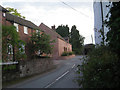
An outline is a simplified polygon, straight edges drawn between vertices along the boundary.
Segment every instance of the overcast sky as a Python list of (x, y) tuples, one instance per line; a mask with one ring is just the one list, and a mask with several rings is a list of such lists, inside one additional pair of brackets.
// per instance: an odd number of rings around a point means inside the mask
[(16, 8), (21, 14), (22, 15), (26, 17), (26, 19), (31, 21), (37, 25), (40, 25), (40, 23), (43, 23), (51, 28), (51, 26), (55, 25), (57, 28), (57, 26), (62, 24), (64, 25), (68, 25), (70, 28), (70, 30), (73, 25), (77, 25), (76, 26), (82, 36), (86, 37), (85, 38), (84, 44), (92, 43), (91, 35), (92, 35), (94, 40), (94, 29), (93, 31), (94, 25), (94, 17), (93, 8), (93, 4), (92, 0), (87, 0), (86, 2), (82, 0), (25, 0), (1, 0), (0, 5), (2, 5), (4, 7), (9, 7)]

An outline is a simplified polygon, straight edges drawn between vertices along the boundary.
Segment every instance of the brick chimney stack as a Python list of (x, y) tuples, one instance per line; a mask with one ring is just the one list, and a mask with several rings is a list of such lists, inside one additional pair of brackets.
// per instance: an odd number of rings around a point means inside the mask
[(56, 25), (50, 27), (52, 28), (52, 29), (56, 31), (55, 26)]

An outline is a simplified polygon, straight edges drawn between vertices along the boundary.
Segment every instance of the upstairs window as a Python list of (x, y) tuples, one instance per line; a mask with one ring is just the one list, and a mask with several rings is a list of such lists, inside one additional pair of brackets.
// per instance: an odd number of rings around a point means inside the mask
[(27, 34), (28, 34), (28, 30), (26, 26), (24, 26), (24, 33)]
[(16, 28), (17, 33), (19, 31), (18, 26), (17, 22), (16, 24), (15, 22), (14, 25)]
[(7, 16), (6, 15), (6, 13), (3, 13), (3, 17)]

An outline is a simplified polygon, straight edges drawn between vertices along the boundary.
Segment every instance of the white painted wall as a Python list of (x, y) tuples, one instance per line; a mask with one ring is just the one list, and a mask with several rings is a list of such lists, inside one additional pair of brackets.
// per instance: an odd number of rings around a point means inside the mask
[[(95, 40), (95, 44), (99, 44), (100, 46), (102, 39), (103, 38), (99, 36), (102, 34), (98, 31), (101, 29), (102, 29), (102, 19), (101, 6), (100, 2), (94, 2), (93, 6), (94, 10), (94, 30), (95, 38), (94, 36)], [(109, 8), (108, 8), (105, 6), (109, 4), (109, 2), (102, 2), (102, 7), (103, 5), (102, 9), (103, 7), (103, 20), (107, 19), (106, 18), (107, 13), (109, 12)], [(104, 35), (106, 40), (106, 35), (108, 31), (108, 29), (105, 25), (104, 28)], [(105, 44), (107, 43), (106, 41)]]
[(93, 4), (94, 10), (94, 32), (95, 36), (94, 34), (95, 38), (95, 44), (100, 44), (102, 40), (101, 36), (100, 38), (101, 33), (100, 35), (99, 31), (102, 27), (102, 22), (101, 9), (100, 2), (94, 2), (94, 6)]

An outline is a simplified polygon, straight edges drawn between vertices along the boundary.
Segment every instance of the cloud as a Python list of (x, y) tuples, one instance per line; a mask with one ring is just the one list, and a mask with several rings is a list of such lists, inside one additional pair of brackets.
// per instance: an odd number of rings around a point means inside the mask
[[(76, 25), (78, 30), (79, 30), (80, 34), (84, 36), (85, 38), (85, 44), (90, 43), (92, 42), (91, 37), (92, 34), (94, 37), (93, 24), (94, 24), (93, 17), (92, 3), (90, 4), (91, 3), (86, 3), (86, 2), (82, 4), (82, 2), (79, 2), (79, 4), (76, 4), (76, 7), (75, 4), (77, 2), (71, 3), (73, 2), (67, 3), (70, 5), (77, 10), (78, 11), (76, 11), (72, 9), (67, 6), (66, 6), (59, 2), (50, 3), (46, 2), (42, 2), (36, 3), (38, 2), (32, 2), (34, 3), (28, 2), (29, 3), (25, 2), (23, 4), (22, 0), (19, 1), (21, 1), (20, 3), (16, 2), (3, 2), (3, 6), (7, 6), (15, 8), (24, 16), (26, 17), (26, 19), (31, 21), (37, 25), (40, 25), (41, 21), (42, 22), (50, 27), (53, 25), (56, 25), (56, 27), (61, 24), (65, 25), (67, 24), (70, 28), (71, 30), (72, 25)], [(81, 14), (80, 12), (84, 13), (85, 14)], [(86, 17), (85, 15), (89, 16), (90, 17)], [(7, 0), (3, 0), (5, 1)], [(80, 4), (80, 7), (79, 5)]]
[[(93, 0), (0, 0), (3, 2), (57, 2), (61, 1), (70, 2), (93, 2)], [(100, 1), (101, 0), (99, 0), (99, 1)]]

